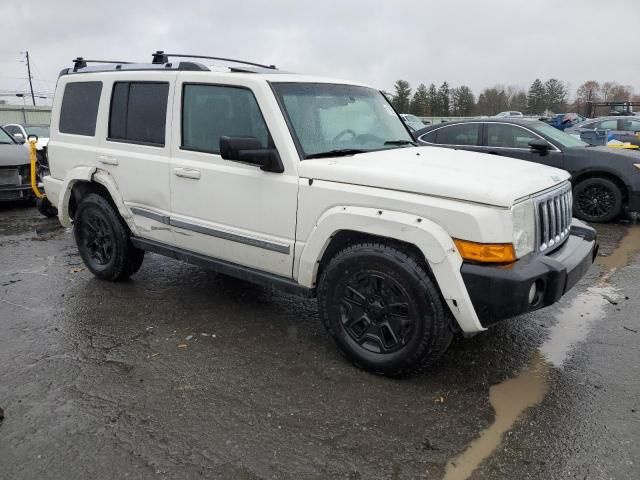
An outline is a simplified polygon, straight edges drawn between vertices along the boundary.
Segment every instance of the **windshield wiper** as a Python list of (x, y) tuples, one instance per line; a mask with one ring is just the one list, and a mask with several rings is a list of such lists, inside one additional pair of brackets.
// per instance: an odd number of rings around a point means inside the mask
[(406, 140), (388, 140), (390, 141), (385, 141), (384, 145), (408, 145), (417, 146), (417, 145), (414, 141)]
[(311, 154), (306, 156), (307, 159), (319, 158), (334, 157), (347, 156), (365, 152), (368, 150), (357, 149), (353, 149), (349, 148), (347, 149), (336, 149), (328, 151)]

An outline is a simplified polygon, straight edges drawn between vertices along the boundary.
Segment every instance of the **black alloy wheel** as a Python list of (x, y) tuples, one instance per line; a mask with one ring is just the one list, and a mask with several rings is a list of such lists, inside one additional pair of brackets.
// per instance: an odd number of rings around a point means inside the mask
[(604, 178), (589, 178), (579, 183), (574, 190), (574, 209), (577, 217), (588, 222), (608, 222), (613, 220), (620, 215), (622, 208), (622, 194), (619, 187), (611, 180)]
[(382, 272), (365, 270), (354, 273), (342, 283), (341, 325), (350, 337), (365, 350), (377, 353), (389, 353), (397, 351), (407, 344), (416, 331), (416, 319), (417, 313), (410, 305), (409, 294), (397, 280)]

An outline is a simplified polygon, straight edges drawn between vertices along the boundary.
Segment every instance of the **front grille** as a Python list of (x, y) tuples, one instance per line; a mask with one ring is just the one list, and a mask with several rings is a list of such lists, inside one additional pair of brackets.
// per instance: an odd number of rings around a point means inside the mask
[(571, 184), (568, 182), (559, 188), (544, 193), (534, 199), (536, 207), (538, 247), (538, 251), (547, 253), (559, 247), (569, 236), (572, 218), (572, 199)]

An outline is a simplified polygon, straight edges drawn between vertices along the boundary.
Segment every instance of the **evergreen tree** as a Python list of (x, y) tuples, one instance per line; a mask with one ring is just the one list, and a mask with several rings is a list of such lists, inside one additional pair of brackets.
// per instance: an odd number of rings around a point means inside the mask
[(449, 116), (450, 114), (449, 108), (450, 92), (448, 83), (445, 81), (439, 88), (437, 94), (437, 102), (439, 109), (439, 116)]
[(424, 84), (420, 84), (416, 89), (416, 90), (411, 103), (411, 113), (418, 116), (428, 116), (428, 92), (427, 88)]
[(439, 115), (438, 111), (437, 96), (437, 91), (435, 86), (432, 82), (429, 87), (427, 93), (427, 100), (428, 116), (435, 116)]
[(568, 93), (567, 88), (564, 83), (554, 78), (551, 78), (544, 83), (544, 104), (545, 110), (549, 110), (556, 113), (560, 113), (566, 110)]
[(475, 99), (471, 89), (467, 86), (464, 85), (452, 90), (451, 95), (451, 114), (458, 116), (468, 116), (472, 114), (475, 106)]
[(534, 114), (538, 115), (543, 113), (545, 109), (545, 87), (540, 79), (536, 79), (532, 84), (529, 89), (527, 96), (527, 113)]
[(410, 86), (408, 82), (404, 80), (398, 80), (394, 85), (395, 92), (392, 103), (396, 110), (400, 113), (405, 113), (409, 112), (410, 103), (411, 95), (411, 90)]

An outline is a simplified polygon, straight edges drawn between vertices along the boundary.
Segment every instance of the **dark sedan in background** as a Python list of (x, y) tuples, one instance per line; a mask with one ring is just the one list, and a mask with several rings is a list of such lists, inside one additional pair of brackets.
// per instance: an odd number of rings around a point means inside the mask
[(523, 118), (494, 118), (451, 122), (427, 127), (412, 134), (420, 145), (436, 146), (474, 151), (527, 160), (567, 170), (572, 176), (575, 216), (588, 222), (608, 222), (617, 218), (625, 211), (640, 211), (640, 151), (591, 146), (541, 121)]

